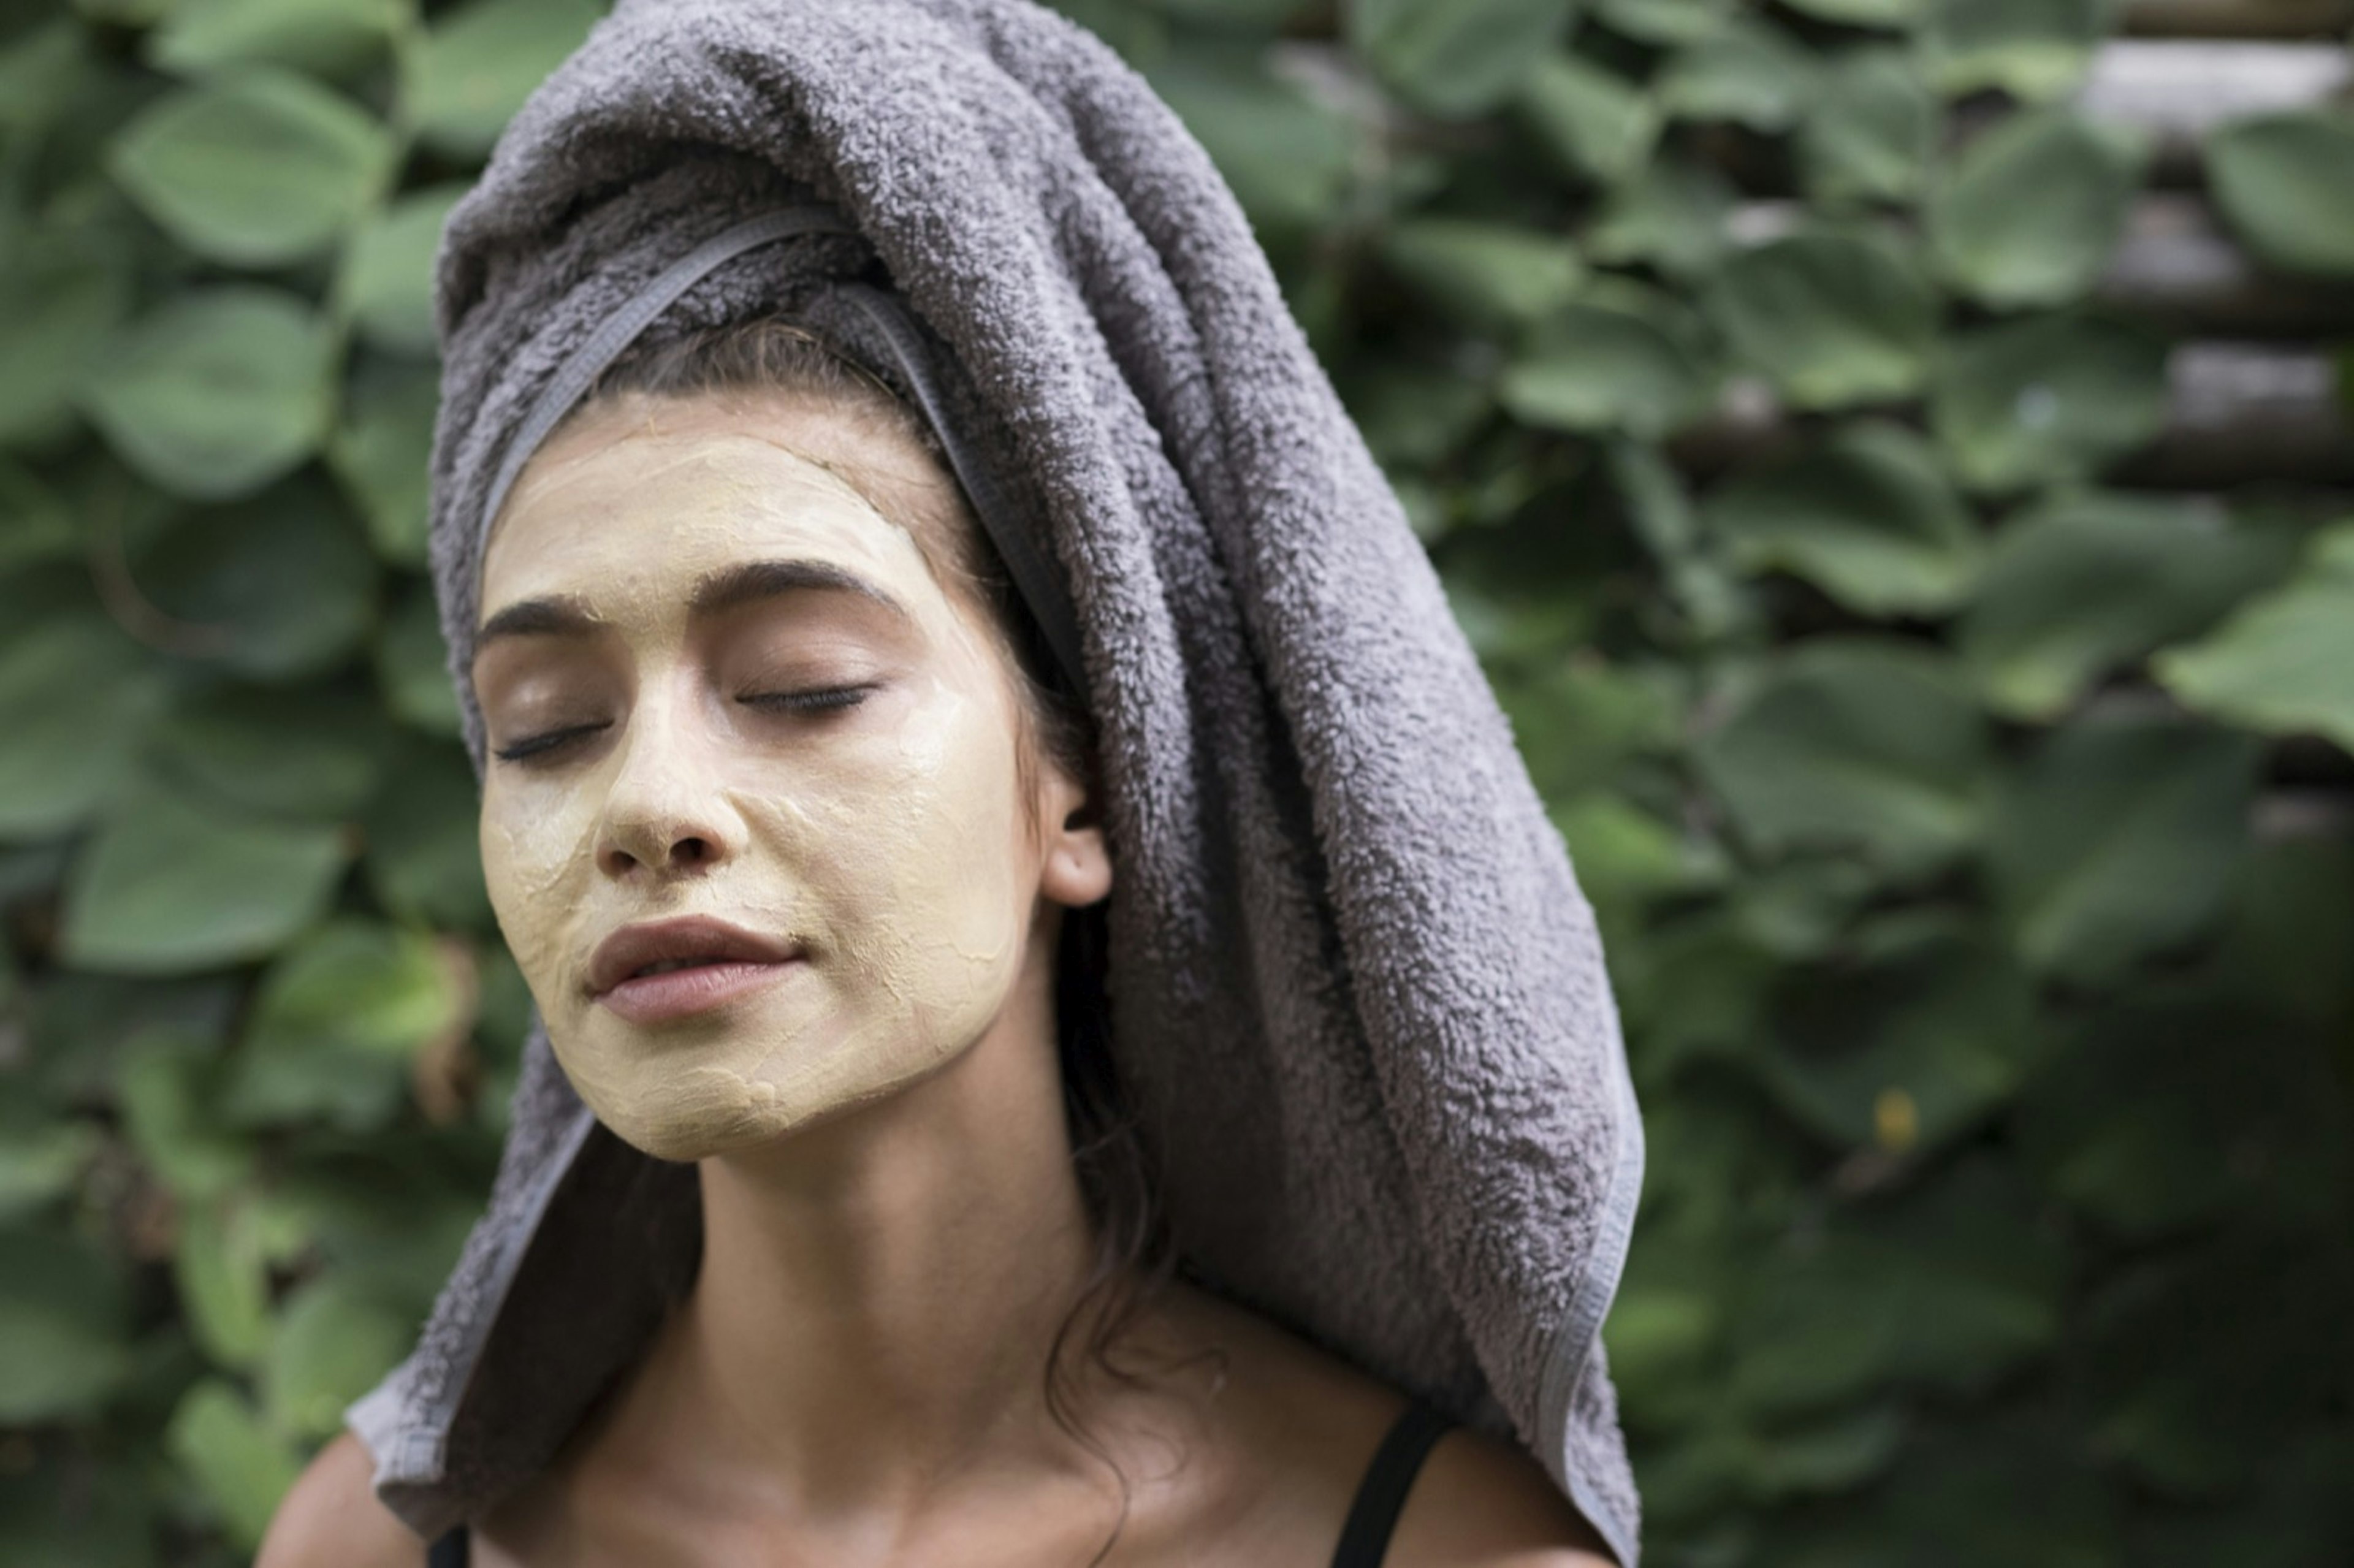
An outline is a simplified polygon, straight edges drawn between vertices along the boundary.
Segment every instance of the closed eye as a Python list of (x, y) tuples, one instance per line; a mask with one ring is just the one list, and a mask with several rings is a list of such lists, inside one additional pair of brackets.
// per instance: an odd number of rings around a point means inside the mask
[(519, 761), (552, 751), (573, 741), (610, 728), (610, 720), (597, 723), (568, 726), (525, 737), (493, 753), (502, 761)]
[(739, 699), (748, 705), (765, 709), (791, 712), (820, 712), (853, 707), (863, 702), (875, 688), (873, 683), (800, 691), (747, 694)]

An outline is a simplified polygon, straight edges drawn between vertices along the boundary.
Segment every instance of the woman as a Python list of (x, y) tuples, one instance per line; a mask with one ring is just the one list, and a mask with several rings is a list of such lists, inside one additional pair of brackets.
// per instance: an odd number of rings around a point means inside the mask
[(1632, 1563), (1633, 1507), (1595, 1335), (1622, 1255), (1640, 1147), (1588, 917), (1500, 718), (1400, 515), (1299, 340), (1229, 196), (1166, 112), (1094, 41), (1019, 0), (807, 0), (807, 4), (626, 5), (525, 109), (444, 239), (444, 402), (435, 456), (435, 574), (483, 795), (485, 874), (539, 1012), (497, 1191), (412, 1360), (365, 1401), (281, 1510), (264, 1566), (355, 1561), (517, 1563)]

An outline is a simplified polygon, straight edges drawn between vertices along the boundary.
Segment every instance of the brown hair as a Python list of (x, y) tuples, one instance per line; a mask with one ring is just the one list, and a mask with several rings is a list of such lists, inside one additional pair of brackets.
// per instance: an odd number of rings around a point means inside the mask
[[(1015, 753), (1024, 792), (1034, 797), (1041, 757), (1097, 792), (1092, 718), (1055, 675), (1044, 639), (953, 476), (943, 446), (927, 420), (887, 386), (805, 326), (763, 317), (631, 349), (605, 371), (577, 412), (627, 394), (681, 398), (758, 391), (798, 397), (871, 420), (929, 455), (938, 482), (909, 488), (879, 471), (831, 464), (886, 515), (904, 522), (944, 588), (981, 611), (1015, 673), (1022, 715)], [(1045, 1374), (1046, 1405), (1057, 1426), (1112, 1468), (1121, 1486), (1121, 1518), (1096, 1561), (1115, 1544), (1129, 1511), (1129, 1478), (1075, 1411), (1081, 1370), (1089, 1367), (1125, 1385), (1140, 1380), (1112, 1358), (1113, 1349), (1173, 1270), (1173, 1254), (1151, 1160), (1123, 1102), (1110, 1051), (1106, 907), (1065, 910), (1055, 969), (1057, 1047), (1067, 1135), (1096, 1247), (1088, 1277), (1052, 1342)]]

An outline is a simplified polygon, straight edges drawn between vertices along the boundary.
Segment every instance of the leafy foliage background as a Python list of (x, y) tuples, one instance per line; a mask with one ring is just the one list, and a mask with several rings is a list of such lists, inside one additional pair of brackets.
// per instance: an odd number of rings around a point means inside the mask
[[(1251, 208), (1299, 311), (1443, 569), (1604, 920), (1652, 1141), (1644, 1215), (1608, 1336), (1660, 1564), (2345, 1564), (2354, 1551), (2354, 1218), (2347, 1171), (2354, 1025), (2354, 504), (2272, 461), (2264, 409), (2184, 483), (2186, 378), (2202, 323), (2115, 288), (2121, 239), (2153, 189), (2204, 200), (2288, 336), (2354, 323), (2354, 117), (2327, 102), (2230, 118), (2189, 147), (2077, 106), (2076, 86), (2116, 16), (2096, 0), (1068, 0), (1187, 116)], [(585, 0), (34, 0), (0, 20), (0, 1560), (16, 1567), (241, 1561), (306, 1454), (405, 1347), (488, 1187), (527, 1000), (491, 923), (422, 560), (423, 465), (435, 391), (427, 272), (440, 221), (512, 110), (595, 17)]]

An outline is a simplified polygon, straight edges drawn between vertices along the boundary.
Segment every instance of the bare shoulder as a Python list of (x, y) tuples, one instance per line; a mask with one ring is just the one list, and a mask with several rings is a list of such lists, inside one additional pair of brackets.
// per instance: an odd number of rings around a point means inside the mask
[(422, 1568), (427, 1545), (376, 1497), (373, 1488), (374, 1462), (366, 1448), (347, 1430), (330, 1441), (311, 1462), (281, 1501), (261, 1545), (254, 1568)]
[(1592, 1527), (1564, 1498), (1535, 1461), (1517, 1447), (1483, 1434), (1457, 1428), (1435, 1445), (1406, 1499), (1384, 1563), (1397, 1568), (1608, 1568), (1614, 1561)]
[[(1243, 1454), (1258, 1492), (1243, 1521), (1254, 1551), (1229, 1552), (1222, 1560), (1257, 1560), (1263, 1543), (1267, 1561), (1310, 1561), (1328, 1556), (1373, 1453), (1406, 1405), (1404, 1395), (1263, 1318), (1201, 1294), (1188, 1294), (1176, 1304), (1193, 1342), (1215, 1344), (1225, 1369), (1224, 1425)], [(1595, 1532), (1532, 1457), (1508, 1442), (1460, 1428), (1447, 1433), (1429, 1452), (1408, 1493), (1383, 1561), (1391, 1568), (1611, 1568), (1614, 1563)]]

